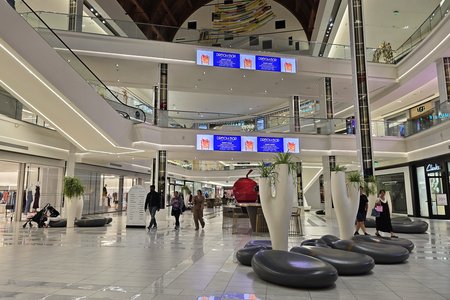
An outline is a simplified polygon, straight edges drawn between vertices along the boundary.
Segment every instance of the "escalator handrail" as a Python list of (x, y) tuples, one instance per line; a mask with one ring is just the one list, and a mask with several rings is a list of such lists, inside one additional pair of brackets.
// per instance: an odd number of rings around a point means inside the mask
[(118, 102), (127, 107), (129, 107), (133, 109), (140, 110), (143, 116), (143, 120), (144, 124), (146, 121), (146, 117), (145, 113), (142, 109), (133, 107), (128, 105), (124, 103), (113, 93), (86, 64), (75, 53), (55, 32), (28, 4), (25, 0), (21, 0), (34, 15), (38, 18), (40, 22), (42, 22), (49, 31), (58, 39), (77, 60), (90, 72), (107, 91), (109, 91)]

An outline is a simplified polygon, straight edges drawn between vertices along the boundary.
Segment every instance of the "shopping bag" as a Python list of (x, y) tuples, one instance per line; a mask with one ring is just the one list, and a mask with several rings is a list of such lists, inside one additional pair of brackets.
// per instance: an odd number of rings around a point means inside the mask
[(378, 205), (376, 207), (375, 205), (375, 210), (379, 212), (383, 212), (383, 206), (379, 205)]

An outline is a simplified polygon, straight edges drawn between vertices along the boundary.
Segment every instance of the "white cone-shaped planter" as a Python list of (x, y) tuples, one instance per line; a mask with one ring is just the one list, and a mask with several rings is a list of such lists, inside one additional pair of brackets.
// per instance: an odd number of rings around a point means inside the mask
[(291, 212), (292, 212), (292, 201), (295, 188), (292, 175), (288, 173), (288, 165), (283, 164), (275, 166), (275, 171), (278, 175), (275, 181), (275, 188), (276, 192), (274, 197), (271, 192), (271, 180), (268, 178), (259, 178), (259, 186), (260, 198), (263, 211), (268, 227), (273, 249), (288, 251), (288, 235)]
[(66, 197), (66, 213), (67, 223), (66, 227), (70, 228), (73, 227), (74, 227), (74, 221), (76, 213), (76, 209), (77, 201), (81, 201), (77, 198), (70, 198)]
[(83, 209), (84, 203), (83, 197), (81, 195), (79, 198), (75, 198), (72, 200), (76, 203), (75, 206), (75, 218), (78, 220), (80, 220), (82, 216)]
[(345, 177), (345, 172), (339, 172), (331, 172), (331, 189), (337, 220), (339, 226), (340, 238), (343, 239), (351, 239), (355, 230), (355, 222), (359, 204), (359, 183), (350, 183), (347, 187)]

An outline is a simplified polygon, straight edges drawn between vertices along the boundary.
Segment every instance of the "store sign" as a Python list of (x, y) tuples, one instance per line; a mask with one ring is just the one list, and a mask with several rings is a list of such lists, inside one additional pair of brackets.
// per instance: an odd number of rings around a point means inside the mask
[(430, 111), (433, 110), (433, 102), (431, 101), (426, 103), (425, 103), (410, 109), (410, 117), (413, 118), (417, 117)]
[(217, 151), (253, 152), (272, 153), (290, 152), (288, 153), (299, 153), (300, 149), (299, 138), (266, 137), (246, 136), (209, 135), (197, 134), (196, 150)]
[(127, 223), (126, 227), (145, 227), (147, 222), (146, 221), (146, 214), (143, 209), (147, 193), (143, 186), (138, 185), (131, 187), (128, 193), (127, 212)]
[(206, 50), (197, 50), (197, 65), (230, 68), (275, 72), (292, 73), (296, 73), (296, 59), (292, 58), (279, 57), (263, 56), (256, 55), (214, 51)]
[(426, 167), (426, 171), (427, 173), (436, 172), (440, 172), (441, 170), (441, 168), (439, 164), (428, 164)]

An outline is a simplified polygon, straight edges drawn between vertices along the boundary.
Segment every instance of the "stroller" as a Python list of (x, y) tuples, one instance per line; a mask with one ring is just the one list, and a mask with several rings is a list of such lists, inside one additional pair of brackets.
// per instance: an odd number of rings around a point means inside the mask
[(47, 213), (50, 206), (50, 203), (47, 203), (44, 207), (33, 216), (28, 218), (24, 225), (23, 223), (23, 227), (24, 229), (27, 225), (28, 224), (31, 229), (33, 227), (32, 222), (36, 222), (38, 224), (38, 228), (42, 228), (44, 225), (44, 223), (47, 219)]

